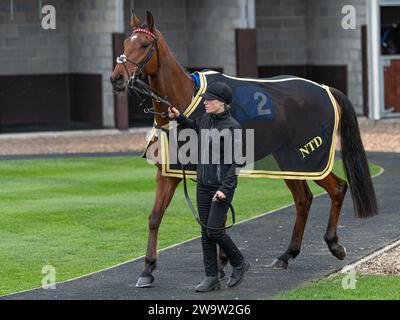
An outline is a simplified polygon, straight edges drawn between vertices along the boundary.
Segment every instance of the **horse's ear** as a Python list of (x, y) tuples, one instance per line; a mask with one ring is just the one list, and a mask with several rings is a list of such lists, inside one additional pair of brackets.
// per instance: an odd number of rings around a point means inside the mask
[(153, 32), (154, 30), (154, 23), (155, 25), (153, 15), (150, 13), (152, 12), (146, 11), (147, 17), (147, 25), (149, 30)]
[(132, 10), (131, 23), (131, 27), (132, 29), (136, 29), (140, 24), (141, 22), (139, 18), (135, 15), (134, 10)]

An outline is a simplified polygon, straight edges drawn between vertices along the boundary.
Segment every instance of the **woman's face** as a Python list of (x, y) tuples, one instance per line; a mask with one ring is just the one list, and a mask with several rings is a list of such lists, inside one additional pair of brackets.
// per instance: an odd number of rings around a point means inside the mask
[(205, 100), (204, 103), (206, 112), (209, 113), (220, 113), (224, 111), (224, 102), (217, 100)]

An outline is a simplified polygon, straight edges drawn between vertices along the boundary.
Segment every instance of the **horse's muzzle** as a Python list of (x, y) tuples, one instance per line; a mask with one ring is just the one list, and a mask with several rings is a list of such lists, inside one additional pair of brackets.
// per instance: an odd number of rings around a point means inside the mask
[(117, 91), (124, 91), (126, 86), (125, 83), (123, 76), (120, 74), (118, 74), (114, 80), (111, 76), (110, 79), (110, 81), (112, 84), (114, 90)]

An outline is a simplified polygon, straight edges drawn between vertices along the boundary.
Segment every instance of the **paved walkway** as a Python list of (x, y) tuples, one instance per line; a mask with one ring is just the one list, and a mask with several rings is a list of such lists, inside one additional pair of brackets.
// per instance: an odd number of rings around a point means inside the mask
[(57, 289), (53, 290), (38, 289), (14, 295), (2, 297), (8, 299), (260, 299), (269, 298), (279, 293), (293, 289), (308, 281), (320, 278), (340, 269), (345, 265), (359, 259), (384, 246), (400, 238), (400, 210), (398, 206), (400, 173), (400, 154), (390, 153), (369, 153), (369, 160), (383, 167), (386, 171), (374, 180), (381, 215), (366, 220), (354, 219), (350, 193), (347, 194), (341, 216), (338, 232), (341, 243), (347, 247), (347, 259), (341, 262), (332, 256), (324, 242), (323, 237), (327, 224), (330, 205), (329, 197), (324, 195), (314, 199), (305, 233), (303, 248), (297, 259), (291, 262), (287, 270), (276, 270), (269, 267), (271, 261), (286, 249), (289, 241), (294, 220), (294, 207), (292, 206), (237, 225), (229, 232), (251, 262), (252, 266), (243, 283), (238, 288), (228, 289), (224, 283), (221, 291), (203, 294), (193, 292), (193, 286), (199, 282), (203, 276), (201, 248), (199, 239), (190, 241), (159, 253), (159, 268), (155, 275), (156, 279), (154, 288), (139, 289), (134, 286), (143, 265), (143, 259), (139, 259), (108, 270), (57, 285)]

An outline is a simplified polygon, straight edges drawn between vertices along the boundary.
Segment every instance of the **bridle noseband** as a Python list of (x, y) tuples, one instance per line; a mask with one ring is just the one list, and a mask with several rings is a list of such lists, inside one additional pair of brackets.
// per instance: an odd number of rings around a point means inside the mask
[[(146, 55), (140, 63), (138, 63), (129, 59), (123, 54), (119, 56), (115, 61), (123, 66), (128, 78), (126, 85), (130, 89), (136, 94), (141, 101), (140, 106), (142, 106), (145, 101), (145, 96), (149, 97), (159, 103), (162, 103), (172, 107), (172, 105), (167, 98), (162, 96), (156, 92), (147, 84), (143, 81), (138, 78), (138, 77), (143, 71), (148, 62), (150, 61), (155, 50), (157, 54), (157, 69), (159, 66), (159, 58), (158, 45), (157, 38), (155, 34), (143, 28), (138, 28), (133, 30), (132, 34), (140, 32), (149, 35), (153, 38), (153, 42), (151, 47), (146, 54)], [(146, 113), (150, 113), (164, 117), (168, 117), (168, 111), (164, 112), (158, 112), (154, 111), (154, 108), (145, 108), (142, 110)], [(138, 68), (131, 74), (130, 74), (126, 65), (127, 61), (128, 62), (136, 66)]]

